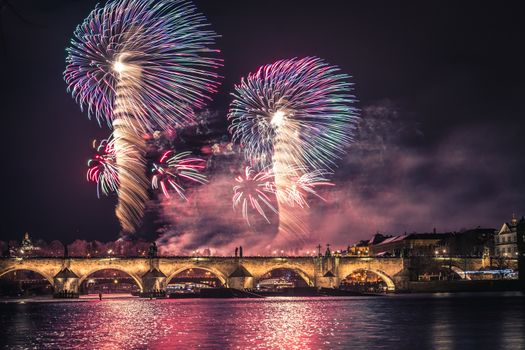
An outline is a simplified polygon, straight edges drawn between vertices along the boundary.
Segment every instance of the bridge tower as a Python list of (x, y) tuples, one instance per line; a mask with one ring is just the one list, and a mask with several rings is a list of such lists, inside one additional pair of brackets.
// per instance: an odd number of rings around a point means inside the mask
[(157, 249), (154, 241), (150, 247), (149, 255), (149, 263), (150, 267), (148, 271), (141, 276), (143, 286), (143, 290), (140, 296), (147, 297), (158, 297), (166, 295), (166, 283), (167, 277), (159, 268), (159, 259), (157, 256)]

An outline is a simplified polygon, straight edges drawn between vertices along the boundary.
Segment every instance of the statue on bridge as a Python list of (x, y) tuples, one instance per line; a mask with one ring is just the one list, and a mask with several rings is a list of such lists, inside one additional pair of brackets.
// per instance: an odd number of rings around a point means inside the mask
[(332, 253), (331, 255), (330, 244), (327, 244), (327, 248), (325, 252), (325, 257), (331, 257)]
[(157, 257), (158, 250), (155, 242), (152, 242), (149, 248), (148, 255), (149, 258), (152, 258)]

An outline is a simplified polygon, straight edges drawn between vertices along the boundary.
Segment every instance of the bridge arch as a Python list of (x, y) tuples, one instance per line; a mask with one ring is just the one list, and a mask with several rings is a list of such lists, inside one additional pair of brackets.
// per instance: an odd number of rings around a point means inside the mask
[(79, 279), (78, 285), (80, 286), (89, 276), (99, 271), (108, 270), (117, 270), (122, 272), (128, 275), (133, 278), (133, 279), (139, 288), (142, 293), (144, 291), (144, 287), (141, 278), (135, 274), (121, 267), (111, 265), (113, 266), (96, 267), (98, 268), (93, 269), (82, 275)]
[(207, 271), (211, 273), (217, 277), (222, 284), (222, 285), (226, 285), (227, 281), (227, 279), (225, 275), (217, 269), (204, 266), (196, 265), (187, 265), (172, 272), (166, 279), (165, 285), (167, 286), (174, 277), (185, 271), (192, 269), (198, 269)]
[(44, 272), (34, 268), (28, 267), (13, 267), (15, 268), (10, 268), (0, 272), (0, 278), (6, 274), (17, 271), (30, 271), (38, 274), (45, 278), (53, 287), (54, 285), (53, 276), (50, 276)]
[(305, 281), (308, 286), (314, 286), (313, 281), (313, 276), (309, 276), (305, 271), (298, 267), (291, 265), (275, 265), (277, 266), (272, 266), (272, 267), (265, 270), (261, 273), (256, 276), (255, 281), (256, 283), (261, 280), (262, 276), (263, 276), (275, 270), (282, 269), (286, 270), (290, 270), (296, 273)]
[(464, 270), (454, 265), (448, 266), (450, 265), (442, 265), (442, 269), (443, 268), (449, 269), (456, 274), (462, 279), (470, 280), (471, 279), (470, 276), (467, 275)]
[(365, 268), (357, 268), (355, 269), (350, 271), (346, 276), (342, 276), (341, 280), (345, 279), (349, 276), (357, 272), (370, 272), (378, 276), (386, 285), (389, 292), (394, 292), (396, 288), (395, 284), (393, 280), (389, 275), (382, 271), (377, 269)]

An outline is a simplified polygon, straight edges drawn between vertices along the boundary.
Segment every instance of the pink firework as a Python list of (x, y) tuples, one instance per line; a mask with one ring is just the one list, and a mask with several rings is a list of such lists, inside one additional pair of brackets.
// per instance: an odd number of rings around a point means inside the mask
[(325, 177), (326, 175), (330, 175), (331, 173), (321, 170), (317, 170), (303, 173), (304, 172), (295, 171), (290, 173), (302, 173), (301, 175), (296, 177), (292, 177), (290, 183), (285, 189), (283, 194), (284, 198), (283, 199), (289, 206), (293, 207), (297, 205), (302, 208), (310, 207), (307, 201), (308, 195), (313, 195), (324, 201), (324, 198), (317, 193), (316, 188), (320, 186), (333, 186), (334, 184), (328, 181)]
[(278, 212), (276, 208), (272, 205), (271, 199), (268, 195), (274, 195), (275, 193), (274, 174), (270, 171), (264, 170), (257, 172), (247, 165), (244, 172), (244, 175), (239, 176), (234, 180), (238, 183), (233, 188), (233, 209), (236, 210), (240, 205), (242, 209), (242, 215), (250, 226), (249, 215), (249, 208), (257, 211), (268, 223), (270, 222), (263, 207), (266, 207), (277, 214)]
[(112, 192), (117, 192), (119, 184), (118, 177), (118, 170), (116, 164), (116, 160), (114, 144), (114, 140), (111, 138), (107, 139), (103, 139), (97, 144), (95, 139), (93, 143), (93, 147), (96, 151), (94, 157), (88, 161), (87, 180), (91, 182), (95, 182), (97, 185), (97, 195), (100, 199), (100, 193), (107, 195)]
[(203, 184), (207, 183), (207, 178), (202, 172), (205, 168), (206, 162), (202, 159), (194, 157), (189, 157), (192, 152), (185, 152), (174, 154), (173, 151), (166, 151), (160, 158), (158, 163), (154, 163), (152, 170), (153, 174), (152, 181), (152, 187), (156, 189), (160, 188), (166, 198), (171, 198), (170, 191), (175, 191), (182, 199), (186, 200), (184, 182), (193, 182)]

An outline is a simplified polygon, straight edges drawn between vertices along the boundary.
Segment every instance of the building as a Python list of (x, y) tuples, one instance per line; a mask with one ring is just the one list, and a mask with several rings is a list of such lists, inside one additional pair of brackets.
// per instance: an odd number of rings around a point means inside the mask
[[(370, 255), (378, 257), (403, 257), (426, 256), (434, 256), (437, 248), (442, 246), (442, 241), (448, 238), (453, 234), (449, 233), (435, 233), (413, 233), (389, 237), (377, 244), (370, 245)], [(440, 252), (443, 254), (447, 254), (446, 250)]]
[(346, 256), (369, 256), (369, 240), (362, 240), (357, 243), (353, 244), (352, 246), (348, 246), (346, 253)]
[(444, 250), (453, 256), (462, 257), (488, 257), (493, 255), (494, 249), (494, 242), (495, 228), (485, 228), (477, 227), (477, 228), (454, 233), (450, 234), (447, 238), (442, 240), (436, 248), (437, 255), (441, 255)]
[(31, 255), (33, 254), (41, 248), (34, 246), (31, 240), (28, 232), (26, 232), (22, 241), (21, 242), (19, 249), (19, 253), (22, 255)]
[(518, 271), (522, 272), (518, 274), (522, 292), (525, 291), (525, 273), (523, 273), (525, 270), (525, 217), (522, 216), (521, 220), (517, 224), (517, 231), (518, 263)]
[(370, 256), (370, 246), (378, 244), (387, 239), (393, 236), (389, 235), (384, 235), (377, 232), (372, 238), (368, 240), (362, 240), (358, 242), (353, 244), (352, 246), (348, 246), (346, 251), (342, 252), (344, 256)]
[(518, 220), (514, 214), (510, 223), (505, 222), (497, 233), (494, 237), (494, 243), (495, 247), (494, 254), (496, 257), (517, 258), (518, 256), (518, 249), (517, 232)]

